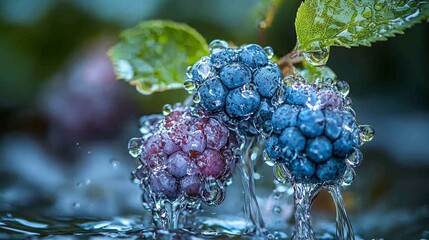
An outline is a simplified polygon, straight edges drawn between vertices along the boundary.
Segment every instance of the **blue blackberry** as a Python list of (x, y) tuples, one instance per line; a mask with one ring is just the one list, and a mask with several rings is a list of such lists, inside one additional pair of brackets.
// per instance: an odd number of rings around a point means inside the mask
[(341, 180), (347, 168), (358, 166), (356, 158), (362, 156), (357, 148), (364, 142), (359, 138), (363, 134), (352, 113), (349, 105), (344, 104), (346, 95), (330, 84), (309, 84), (296, 80), (285, 85), (283, 103), (277, 107), (272, 117), (273, 134), (268, 138), (265, 148), (266, 159), (286, 166), (295, 182), (334, 183)]
[[(195, 102), (201, 106), (206, 110), (213, 112), (218, 112), (224, 115), (224, 120), (236, 126), (247, 126), (255, 129), (240, 129), (249, 134), (256, 132), (268, 132), (272, 131), (271, 122), (266, 123), (265, 120), (270, 120), (273, 111), (271, 105), (273, 96), (280, 90), (283, 85), (282, 76), (281, 72), (277, 65), (270, 60), (272, 54), (267, 55), (266, 50), (271, 50), (271, 48), (265, 49), (258, 45), (254, 44), (247, 45), (240, 47), (229, 47), (225, 41), (215, 40), (210, 45), (211, 52), (209, 56), (204, 57), (192, 66), (187, 73), (189, 78), (186, 82), (185, 87), (192, 93), (196, 93)], [(246, 120), (248, 123), (241, 123)]]

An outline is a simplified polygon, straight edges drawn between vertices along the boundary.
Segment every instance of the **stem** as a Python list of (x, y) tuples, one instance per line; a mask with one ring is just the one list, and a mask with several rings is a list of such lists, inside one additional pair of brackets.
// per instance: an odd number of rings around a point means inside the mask
[[(256, 198), (255, 192), (254, 179), (254, 162), (251, 158), (252, 150), (255, 142), (255, 138), (250, 137), (246, 137), (246, 143), (244, 146), (244, 153), (242, 157), (240, 167), (242, 174), (242, 183), (244, 194), (244, 211), (246, 219), (250, 220), (258, 234), (264, 232), (265, 224), (263, 220), (260, 208)], [(252, 231), (248, 225), (247, 232)]]
[(296, 48), (289, 53), (284, 56), (279, 60), (277, 64), (280, 66), (291, 64), (293, 65), (294, 64), (302, 62), (304, 58), (303, 57), (302, 53), (304, 53), (300, 50), (297, 50)]
[(295, 209), (294, 213), (295, 219), (295, 227), (294, 232), (292, 235), (292, 240), (311, 240), (315, 239), (313, 230), (311, 226), (310, 213), (311, 206), (313, 201), (322, 187), (318, 184), (306, 183), (296, 183), (292, 185), (294, 186)]
[(334, 202), (336, 210), (336, 239), (339, 240), (353, 240), (355, 239), (354, 232), (347, 213), (345, 207), (343, 199), (340, 191), (340, 187), (338, 186), (331, 186), (326, 190), (328, 190)]
[(296, 46), (292, 51), (284, 56), (278, 61), (277, 65), (282, 69), (282, 73), (285, 75), (289, 75), (291, 73), (296, 76), (297, 74), (296, 68), (295, 68), (294, 64), (301, 63), (304, 59), (302, 50), (298, 50)]

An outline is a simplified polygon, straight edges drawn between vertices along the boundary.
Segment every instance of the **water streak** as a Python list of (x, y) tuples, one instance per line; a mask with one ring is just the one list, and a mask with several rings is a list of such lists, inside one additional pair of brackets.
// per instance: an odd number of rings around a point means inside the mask
[(242, 183), (244, 194), (244, 208), (245, 218), (249, 220), (254, 226), (248, 226), (246, 232), (251, 232), (255, 231), (259, 234), (264, 234), (265, 230), (265, 225), (258, 202), (256, 196), (255, 192), (254, 179), (254, 165), (255, 161), (252, 161), (252, 150), (257, 139), (250, 137), (246, 137), (245, 145), (244, 143), (243, 148), (243, 153), (240, 166), (239, 167), (241, 171), (242, 175)]
[(345, 207), (343, 199), (340, 191), (340, 187), (335, 185), (336, 186), (331, 186), (327, 188), (328, 192), (330, 193), (335, 205), (336, 211), (336, 239), (341, 240), (353, 240), (355, 239), (354, 232), (347, 213)]

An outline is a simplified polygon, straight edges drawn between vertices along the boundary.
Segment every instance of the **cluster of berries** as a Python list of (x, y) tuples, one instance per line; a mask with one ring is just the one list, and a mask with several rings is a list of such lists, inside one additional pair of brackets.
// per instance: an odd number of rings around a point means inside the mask
[[(351, 105), (351, 101), (347, 98), (348, 86), (345, 82), (310, 83), (313, 79), (289, 78), (283, 79), (280, 69), (270, 60), (273, 55), (272, 49), (254, 44), (237, 47), (229, 47), (225, 41), (215, 40), (210, 45), (211, 53), (188, 68), (187, 75), (189, 79), (184, 82), (184, 88), (193, 94), (195, 106), (179, 106), (168, 108), (163, 115), (156, 115), (145, 117), (143, 123), (144, 129), (142, 138), (130, 140), (130, 153), (139, 159), (141, 164), (134, 173), (146, 193), (164, 199), (175, 200), (180, 198), (200, 199), (210, 205), (220, 204), (224, 198), (214, 197), (211, 192), (214, 185), (223, 186), (227, 183), (240, 156), (241, 148), (241, 139), (260, 133), (267, 139), (265, 147), (265, 160), (275, 164), (281, 164), (289, 171), (293, 181), (301, 183), (318, 183), (337, 184), (343, 177), (346, 170), (358, 165), (361, 154), (358, 149), (361, 144), (372, 139), (362, 136), (362, 126), (357, 125)], [(367, 131), (374, 133), (372, 127), (366, 126)], [(249, 125), (254, 129), (249, 131)]]
[[(296, 182), (320, 182), (325, 183), (338, 181), (343, 176), (347, 166), (346, 158), (356, 151), (360, 144), (360, 130), (350, 109), (350, 103), (346, 104), (345, 94), (339, 91), (336, 85), (325, 85), (307, 84), (296, 80), (285, 87), (284, 103), (277, 108), (272, 117), (273, 134), (268, 139), (266, 145), (266, 152), (269, 158), (277, 163), (285, 164)], [(345, 86), (346, 82), (338, 82), (337, 85), (341, 87)]]
[(229, 47), (225, 41), (215, 40), (210, 45), (211, 53), (208, 57), (204, 57), (188, 69), (188, 75), (189, 79), (185, 82), (185, 87), (191, 92), (196, 91), (195, 96), (196, 101), (208, 111), (219, 112), (231, 121), (250, 120), (259, 119), (260, 121), (255, 123), (257, 129), (259, 129), (259, 123), (269, 119), (266, 115), (272, 113), (271, 101), (282, 85), (282, 75), (280, 70), (277, 65), (270, 60), (273, 54), (270, 47), (263, 48), (255, 44), (246, 45), (241, 47)]
[(184, 196), (203, 200), (207, 198), (204, 191), (204, 183), (208, 180), (216, 180), (223, 183), (230, 177), (238, 158), (236, 149), (240, 147), (236, 135), (227, 128), (213, 116), (206, 112), (181, 106), (177, 106), (169, 110), (165, 116), (156, 116), (144, 119), (150, 124), (142, 123), (151, 127), (149, 133), (144, 135), (141, 142), (139, 158), (140, 166), (133, 172), (145, 190), (150, 189), (151, 192), (159, 197), (163, 197), (174, 200)]
[[(360, 138), (362, 134), (360, 128), (355, 119), (350, 100), (346, 96), (348, 92), (348, 85), (344, 82), (335, 82), (331, 80), (310, 84), (313, 79), (289, 78), (283, 79), (280, 69), (269, 59), (274, 55), (270, 47), (263, 48), (255, 44), (247, 45), (240, 47), (229, 47), (225, 41), (215, 40), (210, 45), (211, 53), (188, 68), (187, 74), (189, 78), (185, 83), (185, 89), (194, 93), (194, 102), (206, 110), (223, 116), (222, 119), (229, 124), (235, 122), (235, 128), (249, 137), (253, 137), (249, 133), (263, 133), (263, 137), (268, 138), (265, 148), (266, 158), (275, 163), (284, 164), (294, 178), (294, 182), (308, 182), (333, 183), (342, 178), (348, 166), (355, 166), (359, 164), (349, 164), (350, 156), (359, 151), (358, 147), (363, 143)], [(249, 130), (249, 124), (243, 125), (243, 121), (250, 122), (256, 131)], [(362, 157), (360, 153), (353, 155)]]

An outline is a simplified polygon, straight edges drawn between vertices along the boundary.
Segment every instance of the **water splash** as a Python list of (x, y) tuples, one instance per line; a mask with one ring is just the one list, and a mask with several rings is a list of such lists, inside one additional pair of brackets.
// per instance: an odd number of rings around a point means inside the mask
[(315, 198), (321, 189), (321, 184), (305, 183), (294, 183), (293, 186), (294, 191), (295, 207), (294, 213), (295, 221), (295, 228), (291, 240), (311, 240), (315, 239), (314, 232), (311, 225), (310, 216), (310, 209), (313, 202)]
[(335, 185), (336, 186), (329, 186), (327, 189), (331, 196), (334, 202), (336, 210), (336, 239), (341, 240), (353, 240), (355, 239), (354, 232), (347, 213), (345, 208), (344, 201), (343, 201), (339, 186)]
[(251, 222), (253, 226), (248, 225), (245, 232), (248, 233), (252, 232), (256, 232), (256, 234), (265, 234), (265, 225), (259, 205), (256, 196), (255, 192), (254, 179), (254, 163), (256, 162), (251, 160), (252, 150), (256, 142), (256, 139), (251, 137), (242, 137), (246, 139), (245, 140), (242, 146), (242, 150), (243, 154), (239, 167), (241, 171), (242, 177), (242, 186), (244, 194), (244, 208), (245, 218)]

